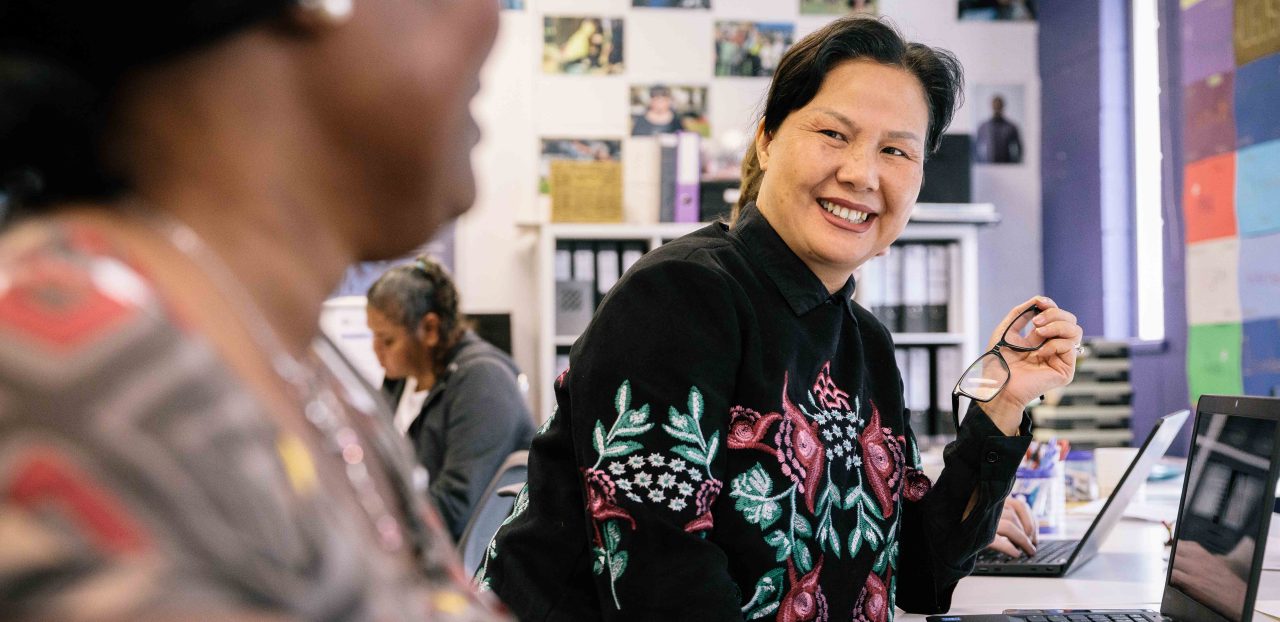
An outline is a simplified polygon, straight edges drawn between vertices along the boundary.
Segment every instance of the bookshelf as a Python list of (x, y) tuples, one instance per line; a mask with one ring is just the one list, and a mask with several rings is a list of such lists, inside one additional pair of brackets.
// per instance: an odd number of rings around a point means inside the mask
[[(630, 250), (630, 259), (702, 227), (706, 223), (608, 224), (580, 224), (548, 223), (534, 225), (538, 230), (537, 256), (538, 292), (537, 396), (536, 415), (541, 421), (550, 416), (554, 405), (553, 381), (563, 369), (569, 350), (604, 293), (629, 265), (622, 255)], [(920, 433), (938, 433), (936, 422), (944, 419), (942, 409), (949, 408), (950, 388), (961, 367), (977, 356), (985, 338), (978, 324), (977, 227), (999, 221), (992, 204), (920, 204), (896, 245), (913, 244), (949, 244), (953, 261), (948, 274), (945, 330), (921, 332), (895, 332), (894, 339), (901, 353), (917, 349), (928, 354), (924, 391), (917, 387), (917, 402), (927, 419)], [(602, 276), (606, 283), (598, 283), (601, 248), (606, 255), (604, 265), (617, 263), (617, 275), (608, 268)], [(585, 279), (581, 269), (591, 264), (591, 279)], [(566, 321), (566, 315), (574, 316), (575, 322)], [(904, 366), (904, 381), (909, 370)], [(616, 251), (617, 258), (607, 255)]]

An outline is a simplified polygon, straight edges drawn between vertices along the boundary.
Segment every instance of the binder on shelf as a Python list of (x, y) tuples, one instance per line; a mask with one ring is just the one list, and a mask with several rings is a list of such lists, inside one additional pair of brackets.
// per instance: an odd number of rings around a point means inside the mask
[(572, 276), (572, 251), (571, 247), (567, 242), (561, 241), (557, 241), (554, 256), (554, 273), (556, 282), (562, 282), (571, 280)]
[(917, 412), (925, 412), (929, 407), (930, 386), (929, 369), (929, 348), (921, 347), (908, 349), (908, 374), (910, 378), (910, 389), (907, 393), (907, 407), (911, 410)]
[(700, 221), (700, 191), (699, 187), (700, 177), (700, 135), (695, 132), (682, 131), (677, 133), (675, 195), (674, 222), (695, 223)]
[(927, 332), (929, 328), (926, 316), (926, 308), (928, 301), (928, 274), (927, 263), (928, 251), (926, 245), (917, 243), (903, 244), (902, 253), (902, 327), (902, 332)]
[(899, 332), (903, 331), (902, 314), (902, 299), (903, 285), (902, 281), (903, 263), (903, 246), (894, 244), (890, 249), (887, 255), (876, 259), (883, 262), (882, 312), (879, 316), (886, 328), (892, 332)]
[(959, 368), (968, 362), (962, 361), (961, 352), (958, 347), (938, 347), (937, 352), (938, 381), (936, 387), (936, 401), (943, 421), (951, 421), (950, 405), (952, 392), (961, 374), (965, 370)]
[(925, 310), (926, 330), (930, 332), (948, 332), (949, 321), (948, 312), (951, 277), (952, 255), (954, 245), (946, 244), (929, 244), (927, 248), (927, 304)]
[(623, 243), (621, 255), (622, 270), (623, 274), (630, 270), (633, 265), (638, 262), (645, 252), (645, 244), (641, 242), (630, 241)]
[(675, 222), (675, 210), (677, 190), (676, 183), (678, 170), (677, 163), (677, 156), (679, 141), (677, 134), (662, 134), (657, 137), (660, 155), (659, 164), (659, 181), (660, 185), (659, 220), (663, 222)]
[(596, 285), (598, 294), (602, 296), (607, 293), (619, 279), (620, 260), (617, 242), (607, 242), (600, 242), (596, 255)]
[(875, 316), (882, 317), (884, 302), (884, 263), (881, 258), (872, 258), (862, 266), (855, 284), (855, 299)]
[(594, 251), (589, 243), (581, 243), (573, 245), (573, 280), (578, 281), (595, 282), (595, 255)]

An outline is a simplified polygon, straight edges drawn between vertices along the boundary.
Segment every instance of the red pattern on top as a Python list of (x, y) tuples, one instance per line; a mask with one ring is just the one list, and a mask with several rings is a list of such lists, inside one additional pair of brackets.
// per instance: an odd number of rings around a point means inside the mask
[(880, 415), (874, 402), (870, 402), (872, 413), (871, 419), (858, 438), (863, 454), (864, 470), (868, 476), (868, 481), (886, 519), (892, 516), (897, 498), (901, 490), (905, 466), (905, 459), (899, 438), (892, 435), (892, 429), (882, 427)]
[(851, 410), (848, 401), (849, 393), (839, 389), (831, 378), (830, 371), (830, 361), (827, 361), (819, 373), (812, 390), (816, 396), (818, 404), (826, 410), (841, 410), (846, 411)]
[(106, 295), (97, 287), (84, 267), (42, 251), (22, 259), (6, 270), (11, 281), (0, 293), (0, 330), (6, 330), (63, 353), (74, 351), (103, 335), (135, 314), (138, 310)]
[(817, 491), (824, 472), (825, 452), (816, 423), (808, 419), (791, 401), (787, 393), (788, 376), (784, 375), (782, 396), (783, 406), (783, 419), (774, 440), (778, 447), (777, 457), (783, 473), (799, 486), (800, 491), (804, 496), (806, 506), (810, 513), (814, 513)]
[(777, 620), (783, 622), (817, 621), (824, 622), (828, 619), (828, 609), (826, 599), (819, 584), (819, 579), (824, 561), (824, 557), (820, 555), (811, 571), (797, 579), (796, 570), (791, 558), (787, 558), (787, 572), (790, 588), (780, 603)]
[(124, 506), (107, 491), (93, 483), (90, 477), (52, 449), (36, 448), (19, 458), (13, 471), (14, 475), (0, 494), (15, 505), (33, 512), (58, 512), (80, 527), (88, 538), (103, 550), (117, 554), (135, 553), (146, 549), (149, 543), (143, 529), (126, 510)]
[(854, 608), (852, 619), (856, 622), (887, 622), (889, 615), (888, 581), (892, 571), (886, 567), (886, 575), (883, 579), (874, 573), (869, 573)]

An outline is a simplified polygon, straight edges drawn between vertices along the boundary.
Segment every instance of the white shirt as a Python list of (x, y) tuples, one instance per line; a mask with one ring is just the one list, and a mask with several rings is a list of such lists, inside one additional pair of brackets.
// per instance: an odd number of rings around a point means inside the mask
[(429, 390), (418, 391), (416, 378), (408, 376), (394, 416), (394, 426), (401, 435), (407, 434), (410, 427), (420, 414), (422, 407), (430, 392)]

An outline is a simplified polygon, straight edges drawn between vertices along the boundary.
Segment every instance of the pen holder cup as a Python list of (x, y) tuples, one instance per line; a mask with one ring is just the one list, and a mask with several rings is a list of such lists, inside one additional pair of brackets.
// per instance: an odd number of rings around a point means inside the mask
[(1011, 495), (1023, 499), (1029, 506), (1037, 521), (1040, 534), (1061, 534), (1065, 520), (1065, 477), (1064, 466), (1061, 461), (1055, 461), (1040, 468), (1032, 468), (1020, 467), (1017, 471), (1017, 477)]

